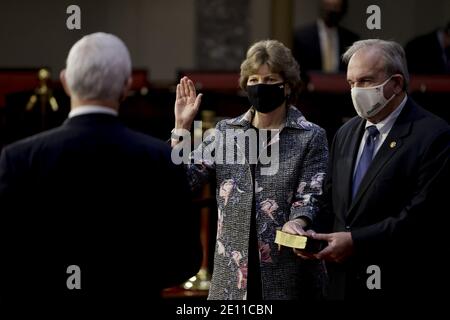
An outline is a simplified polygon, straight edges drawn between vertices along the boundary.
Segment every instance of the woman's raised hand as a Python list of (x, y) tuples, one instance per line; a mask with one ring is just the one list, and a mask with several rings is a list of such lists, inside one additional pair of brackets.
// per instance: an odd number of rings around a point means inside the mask
[(180, 81), (176, 88), (176, 98), (174, 111), (175, 113), (175, 128), (177, 129), (182, 128), (188, 130), (190, 130), (193, 121), (198, 111), (201, 102), (202, 94), (196, 94), (196, 90), (193, 82), (187, 77), (183, 77)]

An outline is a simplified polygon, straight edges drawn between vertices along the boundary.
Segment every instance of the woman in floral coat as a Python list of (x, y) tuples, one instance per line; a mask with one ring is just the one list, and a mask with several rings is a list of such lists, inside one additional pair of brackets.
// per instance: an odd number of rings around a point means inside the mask
[[(286, 248), (279, 249), (274, 242), (276, 230), (282, 230), (294, 234), (305, 234), (305, 229), (313, 223), (317, 214), (316, 196), (321, 195), (328, 154), (326, 136), (323, 129), (307, 120), (296, 107), (290, 104), (299, 85), (299, 67), (288, 48), (276, 40), (259, 41), (249, 48), (247, 55), (241, 66), (240, 87), (247, 91), (252, 108), (237, 118), (219, 121), (214, 132), (205, 139), (199, 149), (191, 153), (191, 160), (187, 165), (188, 176), (193, 189), (198, 188), (210, 178), (215, 176), (217, 183), (218, 224), (213, 273), (209, 299), (237, 300), (246, 299), (320, 299), (323, 294), (325, 275), (323, 264), (316, 260), (305, 260), (297, 256), (293, 250)], [(178, 85), (175, 107), (176, 126), (173, 131), (172, 146), (180, 149), (179, 136), (184, 136), (191, 126), (200, 104), (202, 94), (197, 95), (191, 79), (183, 78)]]

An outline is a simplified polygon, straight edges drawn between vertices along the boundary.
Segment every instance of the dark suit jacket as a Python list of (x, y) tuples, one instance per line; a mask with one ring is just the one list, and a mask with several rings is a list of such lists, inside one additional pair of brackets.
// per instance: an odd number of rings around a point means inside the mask
[[(304, 77), (308, 71), (318, 71), (322, 70), (322, 59), (317, 22), (300, 29), (295, 32), (294, 36), (293, 53), (300, 65), (300, 69), (304, 79)], [(350, 46), (355, 42), (359, 40), (359, 36), (352, 32), (342, 27), (338, 27), (339, 47), (339, 55), (341, 56), (346, 50)], [(346, 65), (340, 60), (339, 71), (346, 71)]]
[[(116, 117), (102, 114), (88, 114), (69, 119), (60, 127), (12, 144), (4, 149), (0, 161), (0, 251), (2, 262), (0, 266), (0, 300), (6, 304), (10, 301), (56, 303), (61, 300), (77, 306), (76, 301), (113, 304), (117, 300), (122, 306), (125, 302), (150, 304), (149, 299), (157, 297), (161, 288), (177, 284), (198, 272), (201, 260), (198, 219), (192, 215), (190, 193), (183, 168), (171, 162), (169, 146), (158, 140), (131, 130), (122, 125)], [(68, 265), (78, 265), (81, 269), (81, 290), (67, 290), (66, 281), (69, 276), (66, 272)]]
[[(442, 280), (444, 269), (440, 257), (444, 252), (439, 250), (443, 233), (438, 232), (444, 217), (449, 213), (448, 198), (449, 160), (450, 130), (446, 122), (423, 109), (408, 98), (405, 106), (370, 166), (353, 201), (351, 199), (352, 178), (356, 157), (365, 126), (365, 120), (357, 116), (347, 122), (337, 133), (332, 144), (328, 175), (325, 185), (322, 216), (330, 224), (324, 228), (334, 232), (351, 231), (355, 249), (353, 257), (342, 265), (330, 265), (330, 297), (339, 299), (344, 298), (397, 298), (408, 297), (421, 298), (425, 292), (429, 295), (437, 292), (421, 291), (439, 284)], [(367, 268), (371, 265), (378, 265), (381, 270), (381, 290), (368, 290), (366, 284), (368, 277)], [(322, 227), (327, 224), (322, 221)]]
[(447, 67), (444, 55), (444, 50), (439, 42), (436, 29), (435, 31), (418, 37), (408, 42), (405, 48), (405, 52), (408, 65), (408, 69), (410, 73), (429, 74), (444, 74), (450, 72)]

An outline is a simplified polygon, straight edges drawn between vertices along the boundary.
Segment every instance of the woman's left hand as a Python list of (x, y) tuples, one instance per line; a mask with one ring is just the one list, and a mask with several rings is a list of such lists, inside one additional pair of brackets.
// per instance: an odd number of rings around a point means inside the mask
[[(309, 237), (311, 238), (314, 233), (314, 231), (310, 230), (306, 231), (303, 229), (307, 227), (307, 223), (304, 219), (298, 218), (300, 219), (296, 219), (286, 222), (283, 226), (282, 231), (290, 234), (304, 236)], [(315, 259), (315, 258), (314, 254), (306, 252), (303, 250), (296, 249), (294, 248), (293, 250), (296, 255), (304, 259)]]
[(307, 225), (306, 221), (303, 219), (299, 218), (299, 219), (290, 220), (283, 225), (282, 231), (288, 233), (295, 235), (307, 236), (307, 234), (305, 230), (304, 229)]

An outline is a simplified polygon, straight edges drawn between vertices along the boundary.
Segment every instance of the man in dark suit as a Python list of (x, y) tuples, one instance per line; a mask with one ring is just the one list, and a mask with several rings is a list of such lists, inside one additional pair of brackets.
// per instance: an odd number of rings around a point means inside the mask
[(190, 211), (190, 194), (183, 168), (172, 164), (170, 147), (165, 143), (127, 128), (118, 121), (117, 114), (120, 101), (125, 97), (131, 84), (131, 61), (127, 48), (121, 40), (110, 34), (96, 33), (84, 37), (73, 46), (67, 58), (67, 67), (61, 74), (61, 80), (71, 99), (71, 111), (63, 126), (31, 137), (4, 148), (0, 161), (0, 249), (2, 262), (0, 266), (0, 304), (19, 302), (23, 305), (37, 302), (54, 307), (59, 302), (67, 303), (74, 308), (80, 307), (79, 303), (134, 305), (153, 305), (150, 299), (157, 298), (162, 288), (181, 283), (199, 270), (201, 254), (198, 228), (199, 222)]
[(347, 78), (350, 85), (353, 104), (359, 116), (348, 121), (336, 134), (331, 149), (328, 176), (325, 183), (320, 229), (333, 231), (329, 233), (312, 234), (315, 239), (327, 241), (328, 245), (314, 257), (329, 261), (330, 279), (330, 298), (335, 299), (397, 299), (409, 298), (420, 299), (436, 295), (440, 291), (435, 289), (442, 281), (443, 262), (439, 259), (443, 254), (440, 229), (443, 216), (449, 212), (447, 184), (449, 178), (450, 130), (446, 122), (421, 108), (406, 94), (409, 78), (403, 49), (395, 42), (371, 39), (356, 42), (344, 55), (344, 61), (348, 62)]
[(294, 35), (293, 53), (300, 65), (303, 79), (308, 71), (320, 71), (330, 73), (340, 72), (345, 70), (345, 65), (341, 62), (340, 58), (343, 52), (356, 41), (359, 40), (359, 36), (349, 30), (338, 25), (340, 21), (347, 11), (347, 0), (322, 0), (320, 3), (320, 17), (316, 23), (306, 26), (296, 31)]
[(440, 28), (429, 33), (420, 36), (408, 42), (405, 48), (409, 71), (412, 73), (423, 74), (450, 74), (450, 21), (445, 28)]

